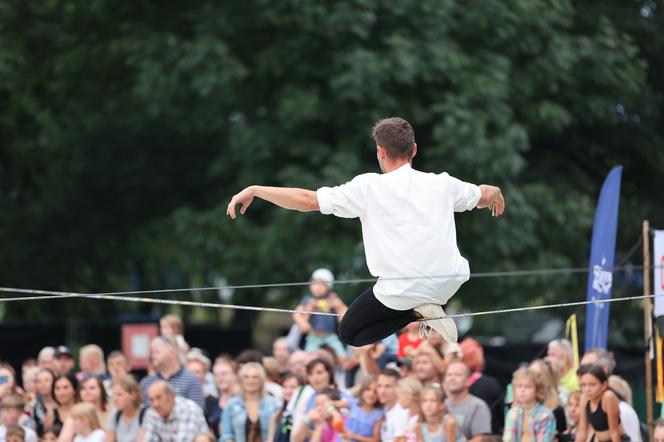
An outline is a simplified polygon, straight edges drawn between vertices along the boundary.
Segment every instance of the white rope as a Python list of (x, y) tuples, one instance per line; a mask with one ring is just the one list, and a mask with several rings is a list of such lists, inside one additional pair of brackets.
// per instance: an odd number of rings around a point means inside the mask
[[(175, 305), (212, 308), (243, 310), (272, 312), (277, 313), (297, 313), (326, 316), (341, 316), (335, 313), (314, 312), (291, 309), (274, 308), (193, 301), (164, 299), (149, 298), (97, 293), (87, 294), (81, 293), (9, 288), (0, 286), (0, 292), (14, 292), (30, 294), (47, 295), (43, 296), (8, 297), (0, 298), (0, 302), (11, 302), (71, 298), (84, 298), (132, 302)], [(607, 303), (649, 299), (664, 296), (664, 294), (645, 295), (602, 299), (580, 301), (524, 307), (455, 314), (447, 317), (454, 318), (481, 316), (539, 310)], [(424, 322), (443, 318), (425, 318), (418, 321)]]
[[(527, 270), (481, 272), (469, 274), (425, 275), (381, 278), (381, 281), (428, 280), (463, 278), (469, 277), (470, 279), (483, 278), (506, 277), (542, 276), (565, 274), (572, 274), (587, 273), (596, 269), (585, 267), (578, 267), (574, 268), (550, 268)], [(187, 288), (142, 290), (88, 293), (87, 295), (99, 295), (116, 296), (173, 293), (197, 291), (209, 291), (274, 288), (306, 286), (312, 282), (304, 281), (302, 282), (268, 283), (240, 285), (214, 286)], [(82, 295), (81, 293), (49, 291), (41, 290), (0, 287), (0, 292), (63, 295)], [(356, 279), (336, 280), (333, 284), (348, 284), (375, 283), (379, 278), (360, 278)], [(643, 266), (619, 266), (611, 268), (598, 267), (598, 270), (610, 272), (620, 272), (641, 270)], [(651, 269), (661, 268), (660, 264), (651, 267)]]

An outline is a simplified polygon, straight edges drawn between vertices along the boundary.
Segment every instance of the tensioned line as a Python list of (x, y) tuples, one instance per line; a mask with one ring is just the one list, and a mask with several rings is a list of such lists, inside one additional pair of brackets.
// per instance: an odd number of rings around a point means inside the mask
[[(41, 290), (17, 289), (24, 293), (53, 294), (49, 297), (37, 296), (16, 297), (8, 298), (0, 298), (0, 302), (11, 302), (41, 300), (59, 298), (84, 298), (133, 302), (176, 305), (215, 308), (271, 312), (280, 313), (298, 313), (327, 316), (341, 316), (335, 313), (313, 312), (292, 309), (288, 309), (215, 303), (138, 297), (100, 294), (87, 294), (67, 292), (50, 292)], [(648, 299), (658, 297), (664, 297), (664, 293), (647, 295), (570, 302), (503, 309), (449, 315), (450, 318), (458, 318), (529, 311), (596, 304)], [(420, 321), (424, 322), (442, 318), (427, 318)], [(11, 288), (0, 288), (0, 291), (11, 291)]]
[[(446, 279), (469, 276), (470, 279), (481, 278), (506, 277), (541, 276), (564, 274), (574, 274), (587, 273), (596, 269), (586, 267), (578, 267), (574, 268), (552, 268), (524, 270), (482, 272), (470, 273), (470, 275), (458, 274), (413, 276), (381, 278), (381, 281), (425, 280)], [(267, 283), (257, 284), (215, 286), (188, 288), (141, 290), (90, 293), (86, 295), (105, 295), (114, 296), (174, 293), (196, 291), (231, 290), (290, 287), (309, 286), (310, 280), (302, 282)], [(81, 295), (81, 293), (51, 291), (4, 287), (0, 287), (0, 292), (11, 293), (22, 293), (55, 295), (50, 297), (73, 295)], [(598, 267), (598, 271), (614, 272), (634, 271), (643, 269), (642, 265), (632, 265), (609, 268)], [(378, 278), (359, 278), (355, 279), (335, 280), (333, 284), (352, 284), (377, 282)], [(651, 270), (662, 266), (650, 266)]]

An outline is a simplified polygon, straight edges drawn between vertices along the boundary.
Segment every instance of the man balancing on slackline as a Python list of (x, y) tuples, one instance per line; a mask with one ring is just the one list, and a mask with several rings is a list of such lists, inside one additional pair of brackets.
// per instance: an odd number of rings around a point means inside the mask
[(451, 342), (457, 342), (458, 334), (454, 320), (446, 316), (442, 307), (470, 276), (468, 261), (461, 256), (457, 246), (454, 213), (479, 208), (490, 208), (494, 216), (502, 215), (506, 206), (499, 187), (487, 185), (479, 186), (461, 181), (445, 173), (438, 174), (421, 172), (410, 167), (417, 150), (413, 128), (406, 120), (394, 117), (381, 120), (373, 127), (373, 136), (377, 149), (377, 159), (383, 174), (369, 173), (358, 175), (349, 182), (335, 187), (322, 187), (316, 191), (294, 188), (251, 186), (234, 195), (227, 208), (227, 213), (232, 219), (236, 218), (236, 205), (241, 204), (240, 213), (244, 214), (255, 196), (287, 209), (302, 211), (316, 211), (345, 218), (360, 218), (368, 270), (378, 279), (375, 285), (364, 292), (350, 305), (339, 325), (340, 338), (349, 346), (362, 346), (376, 342), (394, 333), (413, 321), (423, 320), (420, 324), (422, 334), (428, 334), (427, 325)]

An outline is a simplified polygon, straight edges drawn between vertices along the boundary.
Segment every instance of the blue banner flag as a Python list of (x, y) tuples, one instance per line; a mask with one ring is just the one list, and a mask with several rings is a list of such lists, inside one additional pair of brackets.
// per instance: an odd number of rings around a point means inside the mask
[[(609, 173), (602, 186), (595, 214), (589, 265), (590, 270), (588, 278), (587, 301), (611, 298), (612, 284), (612, 272), (614, 264), (615, 247), (619, 206), (622, 166), (615, 166)], [(587, 305), (586, 317), (585, 350), (593, 348), (607, 348), (608, 323), (610, 307), (610, 303), (600, 303)]]

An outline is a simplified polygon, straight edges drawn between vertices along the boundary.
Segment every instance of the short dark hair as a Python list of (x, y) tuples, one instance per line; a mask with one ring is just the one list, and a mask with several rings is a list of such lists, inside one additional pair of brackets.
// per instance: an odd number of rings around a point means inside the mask
[(110, 352), (108, 356), (107, 357), (107, 361), (118, 357), (122, 357), (126, 360), (128, 360), (128, 358), (126, 354), (120, 350), (115, 350), (111, 352)]
[(237, 356), (235, 360), (236, 364), (241, 365), (251, 362), (255, 362), (262, 365), (263, 357), (263, 353), (258, 350), (249, 349), (243, 351)]
[(405, 158), (410, 159), (413, 153), (413, 148), (415, 141), (414, 130), (408, 121), (398, 117), (393, 117), (380, 120), (373, 126), (372, 135), (376, 145), (383, 147), (387, 152), (390, 157), (401, 159)]
[(390, 368), (386, 368), (381, 371), (379, 375), (380, 376), (392, 377), (393, 378), (398, 382), (401, 378), (399, 372), (395, 370)]
[(317, 394), (320, 395), (324, 395), (328, 396), (330, 400), (335, 401), (341, 400), (341, 396), (339, 390), (334, 387), (327, 387), (325, 388)]

